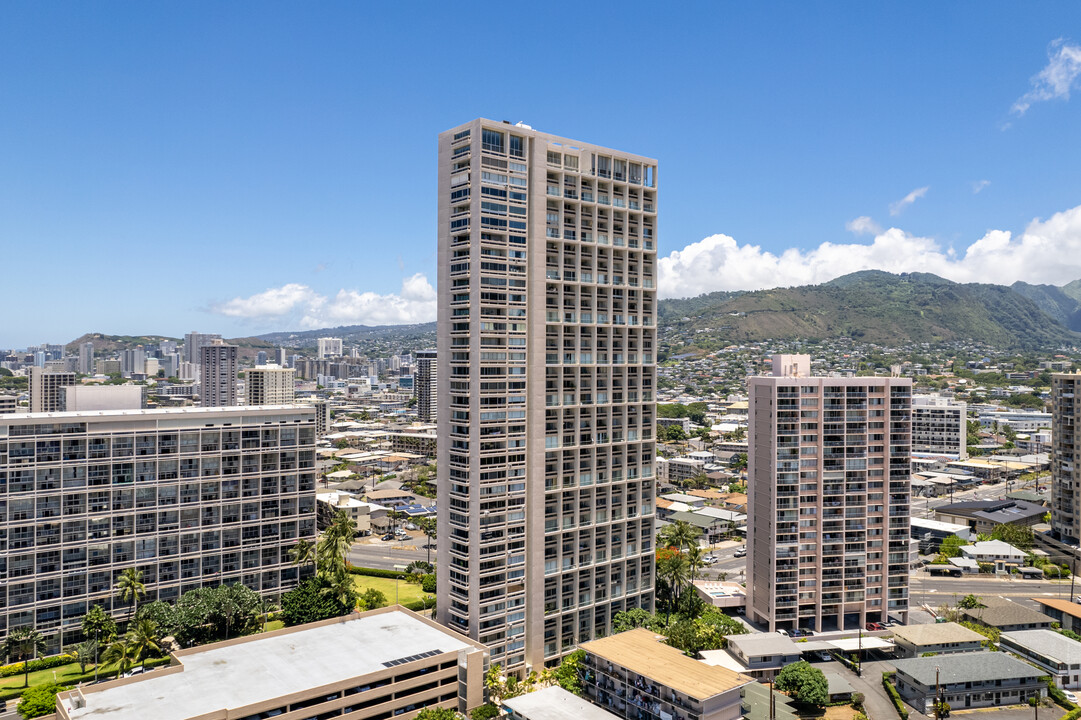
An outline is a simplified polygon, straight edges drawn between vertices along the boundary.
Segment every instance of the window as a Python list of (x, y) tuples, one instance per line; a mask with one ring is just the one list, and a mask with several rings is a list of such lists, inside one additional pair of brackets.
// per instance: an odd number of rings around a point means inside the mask
[(524, 158), (524, 147), (525, 141), (522, 137), (511, 135), (509, 139), (509, 154), (513, 157)]
[(494, 130), (484, 129), (482, 133), (482, 149), (499, 153), (504, 153), (504, 137), (503, 133)]

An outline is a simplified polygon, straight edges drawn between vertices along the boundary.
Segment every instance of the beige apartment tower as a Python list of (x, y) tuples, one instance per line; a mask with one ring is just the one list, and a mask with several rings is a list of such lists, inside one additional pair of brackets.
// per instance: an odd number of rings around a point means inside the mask
[(772, 630), (801, 627), (818, 631), (858, 627), (892, 618), (907, 622), (911, 428), (911, 379), (870, 377), (809, 377), (809, 357), (790, 356), (795, 362), (774, 362), (775, 376), (749, 377), (748, 534), (748, 615)]
[(295, 386), (294, 382), (295, 370), (291, 368), (284, 368), (275, 364), (257, 366), (245, 372), (245, 387), (246, 405), (267, 405), (292, 404), (295, 399)]
[(653, 609), (654, 460), (657, 179), (655, 160), (534, 131), (530, 127), (479, 119), (440, 134), (438, 228), (439, 281), (437, 370), (439, 487), (438, 620), (491, 648), (491, 661), (513, 671), (553, 664), (578, 644), (609, 634), (614, 613), (633, 608)]
[(1078, 546), (1081, 542), (1081, 453), (1081, 438), (1078, 433), (1077, 424), (1081, 414), (1081, 374), (1052, 374), (1052, 446), (1051, 450), (1052, 530), (1056, 538), (1069, 545)]
[(30, 412), (54, 412), (61, 409), (61, 388), (76, 385), (76, 374), (72, 372), (53, 372), (37, 367), (29, 367), (29, 406)]

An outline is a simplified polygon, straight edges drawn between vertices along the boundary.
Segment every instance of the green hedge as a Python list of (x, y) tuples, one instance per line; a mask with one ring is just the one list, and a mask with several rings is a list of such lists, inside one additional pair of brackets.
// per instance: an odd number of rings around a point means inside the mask
[(891, 673), (883, 673), (882, 683), (886, 691), (894, 705), (898, 713), (901, 720), (908, 720), (909, 714), (905, 707), (897, 690), (890, 681), (891, 677)]
[(1063, 691), (1058, 687), (1050, 676), (1043, 676), (1043, 680), (1047, 686), (1048, 690), (1048, 694), (1054, 701), (1057, 704), (1064, 709), (1069, 711), (1078, 710), (1078, 706), (1074, 703), (1068, 700)]
[(1078, 708), (1065, 714), (1060, 720), (1081, 720), (1081, 708)]
[(370, 568), (356, 567), (358, 566), (347, 565), (347, 571), (352, 574), (359, 575), (395, 579), (405, 579), (407, 574), (400, 571)]
[[(71, 655), (63, 654), (46, 658), (33, 660), (29, 661), (29, 671), (32, 672), (48, 669), (71, 663), (74, 659)], [(24, 674), (25, 671), (23, 662), (0, 666), (0, 677), (11, 677)]]

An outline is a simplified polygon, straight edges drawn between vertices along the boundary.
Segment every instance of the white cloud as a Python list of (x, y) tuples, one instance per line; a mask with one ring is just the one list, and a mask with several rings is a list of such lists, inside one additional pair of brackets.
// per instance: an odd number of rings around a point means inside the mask
[(905, 208), (913, 203), (918, 199), (924, 197), (929, 190), (929, 186), (915, 189), (906, 195), (904, 198), (889, 205), (889, 212), (891, 216), (899, 215)]
[(985, 180), (974, 181), (972, 184), (972, 190), (973, 194), (978, 194), (984, 189), (991, 184), (991, 181), (984, 179)]
[(418, 273), (403, 280), (399, 293), (383, 294), (342, 289), (332, 296), (322, 295), (306, 285), (291, 283), (278, 288), (272, 288), (246, 298), (235, 298), (211, 307), (211, 311), (222, 315), (255, 321), (274, 319), (280, 323), (285, 318), (304, 328), (314, 328), (355, 324), (374, 325), (426, 323), (436, 319), (436, 292), (425, 275)]
[(1060, 38), (1051, 43), (1048, 48), (1048, 65), (1030, 80), (1032, 87), (1029, 91), (1015, 102), (1010, 111), (1018, 115), (1023, 115), (1034, 103), (1058, 98), (1069, 99), (1071, 89), (1075, 86), (1075, 82), (1081, 74), (1081, 46), (1068, 44), (1064, 39)]
[(857, 235), (868, 234), (878, 235), (883, 230), (873, 219), (868, 216), (860, 216), (850, 221), (845, 224), (845, 229)]
[(658, 260), (659, 290), (662, 297), (687, 297), (718, 290), (748, 290), (821, 283), (852, 272), (875, 269), (893, 272), (930, 272), (958, 282), (1012, 283), (1017, 280), (1060, 285), (1081, 278), (1081, 206), (1057, 214), (1044, 221), (1034, 219), (1018, 237), (1008, 231), (991, 230), (960, 252), (942, 248), (935, 239), (915, 236), (895, 227), (882, 231), (869, 243), (825, 243), (806, 251), (793, 248), (776, 255), (750, 244), (739, 245), (731, 236), (715, 234)]

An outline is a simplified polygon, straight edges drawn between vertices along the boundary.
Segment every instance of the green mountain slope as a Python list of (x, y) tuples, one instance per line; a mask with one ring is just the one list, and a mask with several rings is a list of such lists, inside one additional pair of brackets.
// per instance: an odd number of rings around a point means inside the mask
[[(1032, 285), (1018, 281), (1010, 286), (1012, 290), (1032, 300), (1046, 313), (1065, 327), (1075, 331), (1081, 331), (1081, 282), (1075, 282), (1061, 288), (1056, 286), (1048, 285)], [(1067, 289), (1077, 293), (1077, 297), (1068, 294)]]
[(1081, 344), (1081, 335), (1071, 331), (1041, 308), (1040, 303), (1008, 287), (988, 284), (960, 284), (926, 273), (895, 275), (880, 271), (862, 271), (819, 285), (740, 293), (700, 306), (696, 315), (688, 316), (688, 300), (662, 301), (659, 310), (661, 324), (680, 332), (702, 334), (712, 340), (731, 343), (775, 339), (853, 337), (884, 344), (969, 340), (1006, 348), (1042, 348)]

